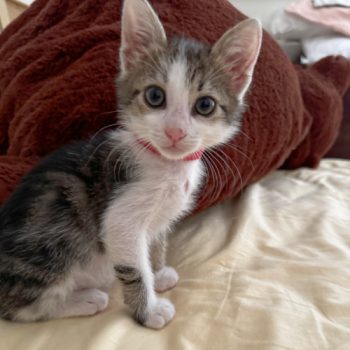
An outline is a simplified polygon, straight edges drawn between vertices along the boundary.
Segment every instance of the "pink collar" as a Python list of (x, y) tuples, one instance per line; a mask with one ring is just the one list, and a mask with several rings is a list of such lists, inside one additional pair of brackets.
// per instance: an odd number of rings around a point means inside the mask
[[(142, 139), (137, 138), (137, 142), (152, 153), (161, 157), (162, 156), (159, 151), (148, 142), (147, 142)], [(201, 149), (189, 155), (182, 159), (184, 161), (191, 161), (200, 159), (204, 151), (204, 149)]]

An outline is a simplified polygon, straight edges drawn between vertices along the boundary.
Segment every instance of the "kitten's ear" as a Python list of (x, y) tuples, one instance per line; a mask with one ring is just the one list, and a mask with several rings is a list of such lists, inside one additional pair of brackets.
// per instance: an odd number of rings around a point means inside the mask
[(149, 3), (145, 0), (125, 0), (123, 8), (122, 17), (121, 39), (120, 56), (121, 71), (124, 73), (128, 71), (133, 65), (138, 56), (144, 52), (150, 44), (162, 44), (166, 43), (166, 35), (163, 27), (159, 19)]
[(212, 54), (215, 59), (222, 63), (232, 77), (232, 85), (235, 92), (241, 100), (243, 98), (251, 82), (254, 69), (260, 50), (262, 39), (262, 29), (260, 21), (253, 19), (249, 19), (242, 22), (233, 28), (227, 31), (217, 42), (212, 49)]

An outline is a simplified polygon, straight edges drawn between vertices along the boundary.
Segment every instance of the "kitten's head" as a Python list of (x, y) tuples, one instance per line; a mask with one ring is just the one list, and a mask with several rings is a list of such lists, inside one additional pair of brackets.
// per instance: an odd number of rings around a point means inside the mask
[(206, 149), (227, 141), (239, 130), (240, 120), (244, 97), (249, 87), (261, 44), (262, 31), (260, 23), (256, 20), (246, 20), (228, 31), (211, 47), (199, 42), (185, 38), (168, 40), (163, 27), (156, 14), (146, 0), (125, 0), (122, 18), (122, 33), (120, 53), (121, 72), (118, 81), (118, 97), (122, 121), (125, 128), (134, 134), (136, 139), (154, 148), (163, 156), (169, 159), (181, 159), (201, 149)]

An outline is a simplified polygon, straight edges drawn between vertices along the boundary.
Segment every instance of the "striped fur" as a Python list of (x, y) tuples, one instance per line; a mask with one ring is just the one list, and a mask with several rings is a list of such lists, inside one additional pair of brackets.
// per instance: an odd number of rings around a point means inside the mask
[[(122, 21), (122, 42), (120, 51), (121, 73), (117, 79), (121, 128), (68, 146), (50, 155), (26, 176), (8, 201), (0, 210), (0, 316), (9, 320), (34, 321), (66, 317), (92, 315), (105, 309), (108, 304), (108, 292), (116, 277), (123, 285), (124, 300), (138, 322), (148, 327), (158, 329), (167, 324), (175, 315), (175, 308), (169, 300), (160, 298), (156, 293), (173, 288), (179, 279), (176, 271), (165, 265), (166, 237), (170, 227), (191, 210), (202, 178), (202, 164), (200, 160), (187, 161), (182, 160), (200, 149), (208, 149), (226, 141), (238, 133), (245, 94), (251, 81), (251, 77), (260, 47), (261, 29), (257, 21), (248, 21), (229, 31), (212, 48), (191, 39), (177, 38), (168, 41), (161, 23), (146, 0), (125, 0)], [(152, 107), (145, 101), (145, 92), (149, 86), (156, 86), (164, 92), (165, 100), (158, 108)], [(198, 99), (210, 96), (215, 102), (215, 109), (204, 117), (195, 107)], [(170, 139), (167, 130), (181, 131), (183, 138)], [(144, 144), (154, 147), (158, 154), (148, 151)]]

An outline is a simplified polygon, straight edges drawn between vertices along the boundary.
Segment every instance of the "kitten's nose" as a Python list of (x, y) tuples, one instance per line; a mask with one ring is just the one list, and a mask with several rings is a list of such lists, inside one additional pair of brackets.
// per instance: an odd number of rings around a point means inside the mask
[(175, 143), (176, 143), (182, 139), (186, 136), (186, 134), (183, 129), (179, 128), (165, 128), (164, 132), (169, 139)]

